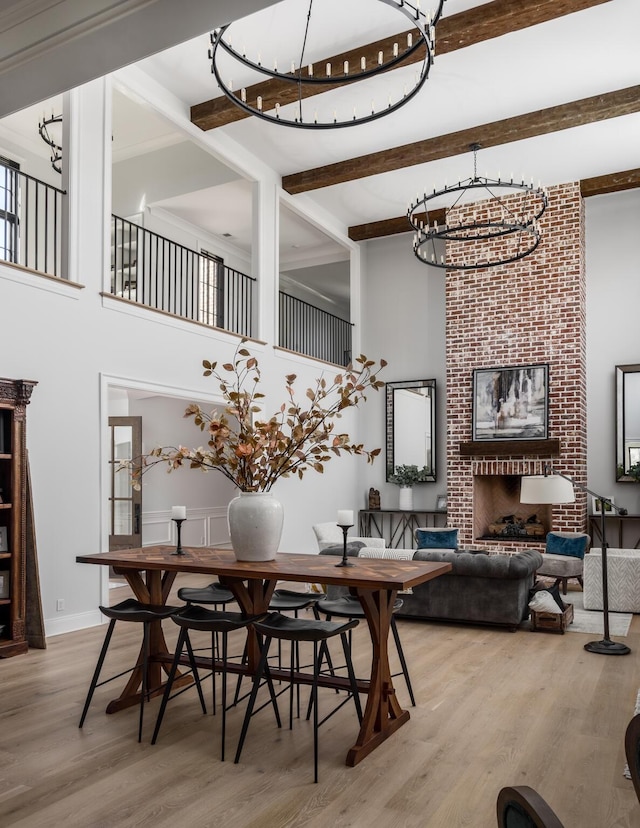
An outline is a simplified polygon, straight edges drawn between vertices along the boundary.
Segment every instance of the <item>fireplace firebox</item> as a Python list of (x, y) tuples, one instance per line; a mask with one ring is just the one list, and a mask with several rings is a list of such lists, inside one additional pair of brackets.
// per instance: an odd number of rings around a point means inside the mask
[(474, 514), (473, 532), (475, 540), (493, 540), (502, 539), (512, 542), (521, 543), (534, 542), (538, 544), (544, 543), (547, 532), (551, 530), (551, 505), (520, 504), (521, 475), (475, 475), (473, 479), (473, 494)]

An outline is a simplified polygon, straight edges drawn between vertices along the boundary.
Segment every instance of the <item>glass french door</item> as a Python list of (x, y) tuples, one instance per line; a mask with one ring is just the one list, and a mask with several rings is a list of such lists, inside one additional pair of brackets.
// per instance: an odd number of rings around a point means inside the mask
[(120, 549), (137, 548), (142, 545), (141, 518), (142, 492), (133, 489), (127, 469), (118, 471), (121, 461), (139, 458), (141, 454), (142, 436), (142, 417), (133, 417), (109, 417), (110, 447), (109, 467), (110, 471), (110, 493), (109, 497), (110, 511), (109, 552)]

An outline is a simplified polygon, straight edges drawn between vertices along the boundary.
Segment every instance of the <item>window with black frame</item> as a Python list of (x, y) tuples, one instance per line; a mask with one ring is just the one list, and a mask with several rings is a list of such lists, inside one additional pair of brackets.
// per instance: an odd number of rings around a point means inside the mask
[(19, 165), (8, 159), (0, 157), (0, 259), (12, 262), (17, 262), (18, 250), (18, 175)]
[(223, 328), (224, 324), (224, 262), (222, 258), (203, 250), (199, 258), (200, 262), (199, 291), (199, 307), (198, 320), (206, 324)]

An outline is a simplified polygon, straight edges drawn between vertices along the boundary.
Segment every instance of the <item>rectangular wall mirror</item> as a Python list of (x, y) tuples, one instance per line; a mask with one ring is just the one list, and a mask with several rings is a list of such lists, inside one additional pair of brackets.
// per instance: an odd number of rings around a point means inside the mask
[(616, 480), (620, 482), (635, 481), (636, 477), (629, 475), (629, 469), (640, 462), (640, 364), (616, 365)]
[(436, 481), (435, 443), (435, 379), (386, 383), (386, 476), (387, 482), (397, 465), (416, 465), (418, 469), (427, 468), (430, 483)]

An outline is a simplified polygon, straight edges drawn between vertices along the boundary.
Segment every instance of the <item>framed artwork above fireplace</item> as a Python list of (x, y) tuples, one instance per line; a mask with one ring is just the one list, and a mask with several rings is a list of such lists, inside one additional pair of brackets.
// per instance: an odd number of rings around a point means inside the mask
[(548, 364), (476, 369), (473, 373), (473, 402), (472, 441), (537, 440), (546, 440), (548, 436)]

